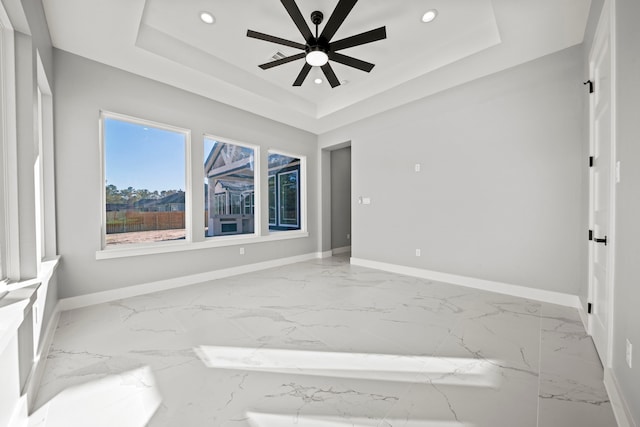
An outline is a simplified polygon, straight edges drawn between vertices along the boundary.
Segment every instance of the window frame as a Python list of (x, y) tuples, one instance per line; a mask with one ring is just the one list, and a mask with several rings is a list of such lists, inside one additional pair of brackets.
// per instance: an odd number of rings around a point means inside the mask
[[(99, 120), (99, 134), (101, 173), (101, 211), (102, 215), (100, 248), (96, 250), (95, 260), (103, 260), (216, 248), (305, 238), (309, 237), (307, 226), (307, 179), (306, 156), (279, 150), (204, 132), (198, 141), (192, 140), (191, 130), (122, 114), (101, 110)], [(106, 215), (105, 204), (106, 200), (105, 181), (104, 116), (173, 131), (185, 132), (186, 136), (186, 204), (185, 208), (186, 220), (186, 239), (181, 241), (156, 242), (105, 247)], [(197, 223), (202, 221), (201, 207), (204, 208), (204, 194), (202, 190), (204, 182), (204, 138), (211, 139), (254, 149), (254, 173), (255, 179), (253, 197), (254, 225), (254, 233), (205, 237), (203, 225)], [(300, 163), (299, 182), (300, 229), (271, 231), (268, 225), (268, 199), (262, 191), (266, 189), (268, 195), (268, 167), (261, 166), (271, 153), (299, 159)], [(227, 194), (227, 206), (229, 201)]]
[[(242, 203), (243, 215), (254, 215), (255, 217), (255, 189), (254, 187), (254, 191), (243, 193), (242, 199)], [(247, 213), (247, 209), (248, 207), (248, 211)]]
[[(307, 214), (308, 210), (307, 199), (307, 160), (306, 156), (294, 153), (273, 149), (269, 149), (267, 153), (267, 157), (272, 154), (298, 159), (300, 165), (297, 169), (298, 175), (298, 190), (297, 194), (298, 200), (298, 225), (294, 226), (288, 225), (282, 225), (280, 219), (278, 200), (280, 187), (280, 181), (279, 176), (296, 170), (294, 169), (289, 171), (285, 170), (277, 173), (272, 173), (268, 170), (269, 177), (275, 177), (276, 207), (276, 224), (269, 223), (269, 234), (286, 234), (299, 232), (308, 234), (307, 227)], [(272, 225), (277, 228), (271, 228)]]
[(37, 260), (39, 271), (43, 261), (54, 259), (57, 255), (56, 216), (54, 147), (53, 96), (50, 83), (45, 72), (39, 50), (36, 54), (37, 64), (37, 108), (38, 142), (37, 161), (39, 169), (36, 174), (35, 188), (36, 206), (36, 227), (40, 228), (36, 235), (38, 242), (39, 255)]
[[(100, 249), (95, 257), (102, 258), (97, 255), (101, 252), (125, 252), (131, 248), (133, 252), (151, 250), (157, 246), (180, 246), (192, 240), (192, 211), (191, 158), (191, 131), (184, 128), (118, 113), (101, 110), (99, 117), (99, 149), (101, 168), (101, 187), (100, 191), (101, 197), (101, 236)], [(106, 205), (106, 153), (105, 128), (104, 124), (106, 119), (112, 119), (134, 124), (183, 134), (185, 139), (185, 236), (184, 240), (135, 243), (120, 245), (107, 246), (106, 241), (107, 222)]]
[[(299, 172), (297, 169), (293, 169), (277, 174), (278, 188), (278, 200), (280, 201), (279, 206), (280, 209), (278, 217), (278, 227), (283, 227), (295, 229), (299, 229), (300, 223), (300, 191)], [(282, 221), (285, 216), (284, 213), (286, 206), (284, 202), (283, 190), (287, 190), (283, 186), (283, 177), (294, 174), (296, 178), (295, 191), (295, 196), (296, 214), (295, 223), (286, 223)]]
[[(277, 217), (278, 219), (277, 210), (277, 178), (275, 174), (272, 175), (270, 174), (267, 181), (268, 203), (268, 226), (277, 226)], [(273, 217), (273, 221), (272, 223), (271, 210), (271, 202), (272, 198), (271, 197), (273, 193), (273, 209), (274, 213)], [(270, 186), (270, 182), (273, 178), (273, 192)]]
[[(257, 237), (261, 235), (261, 220), (260, 209), (255, 210), (255, 205), (260, 206), (260, 191), (255, 191), (260, 189), (261, 177), (261, 147), (250, 143), (242, 142), (229, 138), (215, 135), (208, 133), (204, 133), (202, 139), (203, 157), (202, 161), (203, 183), (207, 178), (204, 174), (204, 164), (207, 159), (207, 154), (204, 150), (204, 145), (206, 140), (214, 141), (219, 143), (233, 145), (253, 151), (253, 197), (252, 206), (254, 225), (254, 229), (253, 233), (226, 234), (221, 235), (207, 236), (203, 234), (204, 242), (217, 241), (224, 241), (228, 239), (246, 238)], [(245, 208), (243, 192), (233, 192), (229, 190), (225, 191), (226, 201), (226, 211), (225, 215), (245, 215)], [(234, 193), (238, 195), (240, 199), (239, 204), (239, 214), (234, 214), (232, 205)], [(203, 206), (206, 212), (206, 204), (203, 200)], [(234, 244), (232, 239), (229, 244)]]
[(16, 74), (16, 56), (14, 38), (14, 30), (4, 6), (0, 2), (0, 112), (0, 174), (0, 236), (0, 293), (7, 288), (10, 283), (21, 279), (19, 252), (19, 209), (18, 193), (17, 123)]

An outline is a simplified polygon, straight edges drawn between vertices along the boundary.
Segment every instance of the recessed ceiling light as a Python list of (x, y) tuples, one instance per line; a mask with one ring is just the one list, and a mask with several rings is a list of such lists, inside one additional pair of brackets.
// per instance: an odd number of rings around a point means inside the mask
[(429, 10), (423, 15), (422, 20), (423, 23), (427, 23), (431, 22), (436, 18), (438, 13), (436, 9), (433, 9)]
[(200, 18), (203, 22), (207, 24), (211, 24), (215, 23), (215, 18), (211, 13), (204, 11), (200, 13)]
[(319, 85), (323, 83), (323, 80), (320, 78), (316, 78), (314, 81), (315, 84)]

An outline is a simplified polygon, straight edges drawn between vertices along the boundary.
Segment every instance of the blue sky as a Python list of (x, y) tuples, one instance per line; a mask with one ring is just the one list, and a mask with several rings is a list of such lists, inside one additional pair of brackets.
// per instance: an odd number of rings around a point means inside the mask
[(146, 189), (150, 191), (174, 190), (185, 189), (185, 138), (184, 134), (108, 118), (104, 122), (106, 169), (106, 185), (115, 185), (119, 190), (130, 186), (136, 189)]

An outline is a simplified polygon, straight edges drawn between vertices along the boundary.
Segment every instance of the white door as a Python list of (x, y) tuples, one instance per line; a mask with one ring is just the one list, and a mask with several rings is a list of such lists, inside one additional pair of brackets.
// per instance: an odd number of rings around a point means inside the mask
[(590, 96), (590, 133), (592, 164), (590, 171), (590, 210), (592, 237), (590, 244), (590, 299), (592, 310), (589, 320), (589, 329), (604, 366), (608, 366), (610, 359), (610, 346), (612, 318), (611, 310), (612, 294), (613, 249), (612, 204), (614, 190), (612, 172), (612, 148), (613, 144), (612, 131), (612, 74), (611, 45), (608, 2), (604, 5), (590, 57), (591, 80), (593, 83), (593, 92)]

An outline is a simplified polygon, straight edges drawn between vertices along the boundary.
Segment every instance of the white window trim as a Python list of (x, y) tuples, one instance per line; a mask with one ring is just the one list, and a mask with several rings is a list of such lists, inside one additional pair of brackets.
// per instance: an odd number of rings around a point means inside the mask
[(40, 180), (34, 184), (40, 187), (40, 192), (36, 191), (36, 198), (39, 194), (40, 209), (40, 221), (35, 225), (41, 228), (40, 244), (41, 258), (37, 261), (52, 259), (57, 256), (55, 186), (54, 143), (53, 126), (53, 96), (50, 83), (47, 77), (39, 52), (37, 52), (37, 81), (38, 103), (38, 153), (40, 165)]
[[(193, 197), (205, 197), (200, 187), (204, 182), (203, 163), (204, 165), (204, 149), (200, 150), (199, 171), (193, 169), (191, 134), (190, 130), (122, 114), (104, 111), (100, 111), (99, 124), (99, 133), (101, 172), (101, 206), (102, 218), (100, 234), (101, 238), (101, 247), (96, 252), (96, 260), (102, 260), (216, 248), (289, 240), (310, 237), (307, 228), (307, 189), (306, 156), (269, 148), (268, 153), (277, 154), (300, 159), (300, 229), (271, 231), (262, 225), (262, 202), (263, 196), (261, 191), (263, 170), (261, 166), (262, 147), (211, 134), (203, 134), (202, 144), (206, 138), (254, 149), (254, 165), (256, 180), (254, 187), (254, 218), (255, 228), (253, 234), (228, 235), (205, 238), (203, 229), (202, 236), (193, 234), (201, 229), (194, 226), (193, 221), (201, 218), (201, 213), (193, 211)], [(186, 135), (186, 206), (185, 218), (187, 230), (185, 241), (158, 242), (106, 247), (106, 212), (104, 208), (106, 203), (105, 178), (106, 168), (104, 146), (104, 118), (111, 118), (183, 133)], [(265, 167), (265, 176), (268, 172)]]
[[(185, 140), (185, 242), (190, 243), (192, 241), (193, 193), (193, 185), (191, 169), (192, 169), (191, 152), (191, 130), (122, 114), (105, 111), (100, 111), (99, 120), (99, 149), (101, 168), (100, 195), (101, 193), (101, 221), (100, 234), (101, 240), (100, 249), (96, 254), (96, 258), (101, 259), (98, 255), (102, 252), (120, 251), (119, 248), (108, 248), (106, 244), (106, 191), (105, 187), (106, 177), (106, 166), (104, 132), (104, 119), (112, 119), (184, 134)], [(171, 246), (164, 242), (154, 242), (140, 245), (125, 245), (128, 247), (143, 247), (151, 249), (156, 246), (162, 247)], [(175, 242), (182, 245), (184, 242)]]
[(0, 167), (3, 174), (0, 185), (0, 240), (3, 267), (1, 280), (5, 283), (20, 280), (20, 249), (19, 238), (18, 185), (17, 178), (18, 174), (17, 143), (17, 108), (16, 91), (14, 30), (4, 7), (0, 3), (0, 57), (0, 64), (4, 67), (0, 71), (0, 130), (2, 134), (0, 138)]
[(139, 245), (131, 244), (126, 247), (112, 247), (96, 252), (96, 259), (99, 260), (169, 253), (216, 248), (271, 242), (309, 237), (309, 234), (300, 230), (294, 230), (292, 231), (283, 231), (264, 236), (242, 235), (220, 236), (199, 242), (158, 242), (153, 245)]
[[(252, 149), (254, 153), (254, 206), (261, 206), (261, 191), (256, 191), (260, 189), (261, 175), (261, 155), (260, 146), (238, 141), (233, 139), (206, 133), (203, 136), (202, 143), (204, 147), (204, 140), (207, 139), (217, 141), (223, 143), (235, 145), (245, 148)], [(226, 237), (232, 237), (243, 236), (248, 238), (261, 236), (262, 232), (261, 209), (254, 209), (254, 232), (249, 234), (226, 236), (218, 236), (204, 237), (204, 241), (224, 239)], [(204, 167), (205, 156), (204, 149), (203, 152), (202, 167)], [(228, 198), (227, 202), (227, 206), (230, 207), (230, 201)], [(203, 174), (203, 186), (205, 178)]]

